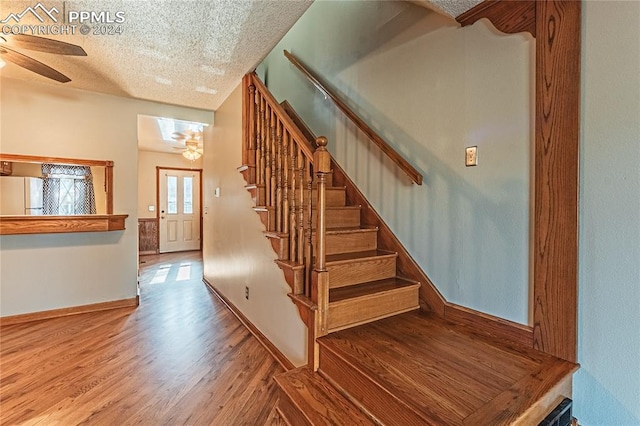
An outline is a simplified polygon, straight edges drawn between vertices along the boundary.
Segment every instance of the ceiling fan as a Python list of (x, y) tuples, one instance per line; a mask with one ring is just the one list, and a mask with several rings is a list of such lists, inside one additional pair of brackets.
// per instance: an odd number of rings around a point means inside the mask
[(199, 159), (202, 155), (203, 151), (202, 146), (202, 131), (186, 130), (184, 133), (180, 132), (175, 132), (172, 134), (172, 138), (180, 142), (184, 142), (184, 146), (173, 147), (172, 149), (181, 150), (184, 157), (192, 161)]
[(64, 42), (31, 35), (17, 34), (4, 34), (0, 36), (0, 58), (7, 61), (50, 79), (63, 83), (71, 81), (71, 79), (63, 74), (47, 65), (17, 51), (15, 48), (24, 49), (54, 54), (76, 56), (88, 56), (82, 47), (72, 44)]

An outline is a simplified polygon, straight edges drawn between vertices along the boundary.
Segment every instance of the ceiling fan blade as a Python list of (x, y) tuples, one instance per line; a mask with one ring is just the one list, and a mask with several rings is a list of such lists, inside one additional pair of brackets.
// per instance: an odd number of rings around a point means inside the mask
[(7, 43), (13, 47), (61, 55), (82, 56), (87, 56), (87, 54), (82, 47), (72, 44), (60, 41), (31, 35), (17, 34), (12, 34), (6, 36)]
[(10, 49), (5, 46), (0, 46), (0, 55), (3, 59), (13, 63), (19, 66), (46, 77), (62, 83), (71, 82), (70, 78), (50, 67), (36, 60)]

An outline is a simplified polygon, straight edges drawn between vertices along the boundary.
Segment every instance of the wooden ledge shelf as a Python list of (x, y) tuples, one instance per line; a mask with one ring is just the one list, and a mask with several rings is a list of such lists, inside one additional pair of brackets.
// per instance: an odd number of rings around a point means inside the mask
[(125, 230), (125, 219), (129, 216), (126, 214), (119, 215), (113, 214), (105, 215), (84, 215), (62, 216), (0, 216), (0, 235), (37, 234), (60, 233), (93, 232), (101, 232)]

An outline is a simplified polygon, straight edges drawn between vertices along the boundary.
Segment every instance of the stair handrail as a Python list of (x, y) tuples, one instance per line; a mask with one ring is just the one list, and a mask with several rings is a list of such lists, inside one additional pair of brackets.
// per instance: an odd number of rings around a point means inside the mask
[(350, 108), (320, 80), (321, 79), (303, 65), (303, 63), (292, 54), (284, 49), (284, 54), (291, 63), (303, 73), (312, 84), (333, 101), (338, 108), (364, 133), (368, 136), (370, 140), (380, 148), (382, 152), (386, 155), (416, 184), (422, 185), (423, 177), (414, 167), (395, 150), (376, 132), (369, 126)]
[(312, 159), (315, 149), (300, 130), (283, 108), (277, 101), (265, 85), (260, 79), (254, 71), (251, 75), (251, 81), (261, 93), (270, 107), (274, 110), (278, 112), (279, 119), (282, 121), (286, 129), (297, 141), (300, 145), (307, 158)]

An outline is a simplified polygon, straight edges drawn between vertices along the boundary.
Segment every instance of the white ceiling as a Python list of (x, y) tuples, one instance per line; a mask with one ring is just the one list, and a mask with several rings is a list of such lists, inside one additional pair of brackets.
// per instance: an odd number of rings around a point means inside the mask
[[(0, 22), (12, 14), (19, 14), (40, 2), (47, 10), (58, 9), (51, 14), (57, 19), (57, 23), (38, 9), (45, 22), (40, 22), (33, 13), (27, 13), (17, 21), (12, 17), (3, 25), (35, 25), (63, 27), (62, 19), (69, 17), (69, 12), (108, 12), (112, 20), (124, 15), (124, 23), (118, 24), (123, 34), (95, 35), (92, 31), (108, 27), (89, 23), (90, 34), (80, 35), (80, 24), (76, 21), (75, 35), (45, 35), (45, 37), (80, 45), (87, 53), (87, 57), (71, 57), (20, 49), (21, 53), (26, 54), (56, 69), (72, 79), (67, 86), (86, 90), (211, 110), (216, 110), (239, 82), (242, 76), (258, 64), (311, 4), (309, 0), (68, 0), (0, 0)], [(9, 63), (1, 71), (3, 76), (27, 80), (35, 80), (50, 83), (48, 79)], [(113, 24), (113, 30), (119, 29), (117, 24)]]
[[(173, 132), (184, 133), (189, 130), (196, 131), (203, 131), (209, 124), (203, 123), (191, 122), (167, 118), (142, 115), (138, 115), (138, 147), (140, 150), (181, 154), (184, 149), (186, 149), (185, 140), (178, 140), (172, 137)], [(202, 148), (202, 142), (198, 145)]]

